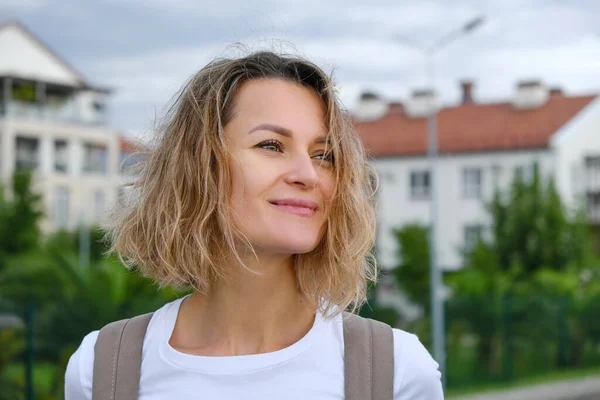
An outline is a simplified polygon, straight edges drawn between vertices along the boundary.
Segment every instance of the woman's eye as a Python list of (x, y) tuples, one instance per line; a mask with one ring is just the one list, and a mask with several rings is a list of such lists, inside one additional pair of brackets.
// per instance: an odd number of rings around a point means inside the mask
[(332, 152), (323, 152), (325, 153), (321, 153), (315, 156), (318, 160), (321, 160), (326, 161), (333, 164), (334, 159), (333, 154)]
[(271, 140), (267, 141), (265, 141), (258, 144), (257, 147), (259, 147), (268, 150), (280, 152), (284, 149), (281, 143), (277, 141)]

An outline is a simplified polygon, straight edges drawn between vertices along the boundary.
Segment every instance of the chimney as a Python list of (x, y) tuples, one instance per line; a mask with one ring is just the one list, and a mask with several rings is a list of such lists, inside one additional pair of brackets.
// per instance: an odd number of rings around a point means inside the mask
[(550, 88), (550, 95), (553, 96), (563, 96), (564, 94), (564, 93), (561, 87), (554, 87)]
[(428, 117), (430, 113), (437, 108), (437, 98), (436, 94), (433, 90), (429, 89), (425, 89), (423, 90), (417, 90), (413, 91), (412, 95), (409, 101), (406, 103), (405, 108), (406, 113), (411, 117), (416, 118)]
[(391, 101), (389, 104), (389, 113), (403, 113), (404, 111), (404, 105), (402, 102), (395, 100), (397, 101)]
[(516, 92), (513, 101), (513, 106), (518, 109), (531, 109), (538, 108), (544, 105), (549, 98), (550, 92), (546, 85), (545, 85), (539, 80), (529, 80), (527, 81), (520, 81), (517, 83)]
[(466, 104), (470, 104), (474, 102), (473, 99), (473, 92), (472, 94), (474, 84), (472, 81), (468, 80), (463, 80), (462, 82), (461, 80), (462, 96), (462, 100), (461, 104), (465, 105)]
[(377, 120), (385, 116), (388, 111), (389, 107), (387, 102), (374, 92), (365, 92), (361, 94), (358, 105), (353, 113), (355, 119), (359, 122), (369, 122)]

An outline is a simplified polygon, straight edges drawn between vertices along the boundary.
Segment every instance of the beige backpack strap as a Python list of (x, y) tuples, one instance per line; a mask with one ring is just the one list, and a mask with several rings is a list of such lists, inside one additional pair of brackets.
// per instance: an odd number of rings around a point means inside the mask
[(394, 354), (393, 333), (391, 327), (381, 322), (344, 312), (343, 318), (345, 357), (345, 400), (393, 400), (394, 368)]
[(95, 353), (93, 373), (92, 400), (137, 400), (139, 387), (142, 351), (144, 338), (152, 313), (148, 313), (129, 319), (114, 322), (107, 325), (100, 330), (95, 346)]

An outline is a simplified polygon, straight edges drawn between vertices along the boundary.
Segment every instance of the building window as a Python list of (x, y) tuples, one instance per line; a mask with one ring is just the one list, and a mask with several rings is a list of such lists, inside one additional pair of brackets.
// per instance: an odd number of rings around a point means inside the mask
[(69, 216), (69, 191), (67, 187), (61, 187), (56, 187), (54, 194), (54, 206), (53, 221), (54, 225), (60, 228), (67, 228), (68, 224)]
[(591, 223), (596, 224), (600, 224), (600, 193), (589, 193), (587, 196), (587, 205), (588, 217)]
[(532, 163), (531, 165), (527, 164), (526, 165), (518, 166), (515, 169), (514, 175), (514, 179), (519, 181), (525, 184), (529, 184), (533, 181), (534, 173), (534, 166)]
[(492, 183), (493, 185), (494, 191), (497, 191), (500, 186), (501, 182), (502, 174), (502, 166), (497, 164), (495, 164), (491, 166)]
[(66, 173), (68, 168), (68, 151), (67, 142), (63, 140), (56, 140), (54, 143), (54, 170), (57, 172)]
[(464, 197), (471, 198), (481, 198), (482, 194), (482, 169), (477, 167), (469, 167), (464, 169), (463, 170), (463, 193)]
[(17, 137), (16, 140), (16, 164), (15, 166), (17, 170), (30, 169), (37, 169), (39, 165), (39, 140), (35, 138)]
[(106, 174), (107, 170), (107, 149), (105, 145), (100, 144), (88, 143), (84, 143), (84, 148), (83, 171), (89, 173), (93, 173)]
[(412, 199), (428, 199), (430, 195), (431, 184), (430, 175), (429, 171), (412, 171), (410, 177), (410, 191)]
[(600, 156), (596, 156), (592, 157), (587, 157), (585, 162), (586, 168), (586, 174), (587, 186), (586, 188), (588, 192), (600, 192)]
[(382, 170), (378, 170), (377, 173), (379, 179), (379, 183), (381, 183), (392, 184), (396, 182), (396, 178), (393, 172), (389, 171)]
[(483, 225), (467, 225), (464, 229), (464, 250), (466, 253), (470, 253), (481, 239), (483, 234)]
[(103, 220), (105, 215), (105, 195), (104, 191), (100, 190), (98, 190), (94, 192), (94, 220), (98, 222)]
[(587, 169), (592, 169), (596, 171), (600, 171), (600, 156), (588, 156), (585, 161)]

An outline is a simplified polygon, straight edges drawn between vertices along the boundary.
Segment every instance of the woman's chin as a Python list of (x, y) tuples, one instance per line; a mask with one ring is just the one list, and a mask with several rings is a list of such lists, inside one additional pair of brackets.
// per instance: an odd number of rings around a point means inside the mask
[(300, 254), (306, 254), (312, 252), (318, 245), (319, 241), (315, 240), (299, 241), (297, 240), (293, 242), (277, 243), (271, 243), (267, 251), (274, 254), (287, 254), (291, 255)]

